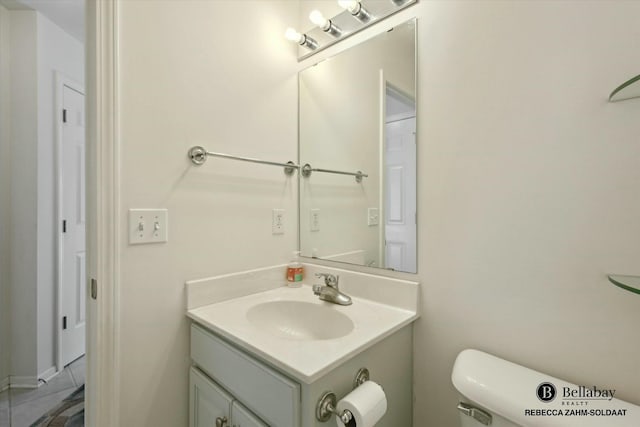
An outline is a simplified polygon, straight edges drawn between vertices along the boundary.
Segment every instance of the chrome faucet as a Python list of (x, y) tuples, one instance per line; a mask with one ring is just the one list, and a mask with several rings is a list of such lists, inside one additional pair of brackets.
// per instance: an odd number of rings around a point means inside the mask
[(352, 301), (350, 297), (339, 291), (338, 283), (339, 281), (339, 276), (326, 273), (316, 273), (315, 277), (323, 277), (325, 285), (313, 285), (313, 289), (314, 295), (318, 295), (321, 300), (341, 305), (351, 305)]

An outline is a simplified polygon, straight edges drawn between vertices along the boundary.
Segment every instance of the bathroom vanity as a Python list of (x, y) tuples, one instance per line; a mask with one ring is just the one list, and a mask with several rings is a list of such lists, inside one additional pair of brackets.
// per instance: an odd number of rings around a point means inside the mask
[(202, 280), (187, 283), (188, 305), (187, 315), (191, 320), (190, 427), (212, 426), (245, 427), (263, 426), (294, 427), (336, 426), (335, 416), (324, 422), (316, 418), (316, 406), (323, 393), (332, 391), (339, 401), (357, 386), (356, 375), (361, 368), (367, 368), (371, 379), (383, 387), (387, 400), (387, 412), (377, 425), (381, 427), (412, 425), (412, 322), (416, 319), (417, 283), (342, 271), (342, 290), (353, 298), (353, 305), (341, 306), (318, 300), (308, 285), (297, 288), (282, 287), (282, 265), (272, 268)]

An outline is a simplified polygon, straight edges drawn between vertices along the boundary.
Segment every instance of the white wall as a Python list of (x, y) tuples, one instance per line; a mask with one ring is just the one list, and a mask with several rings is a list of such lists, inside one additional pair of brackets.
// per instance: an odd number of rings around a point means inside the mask
[(20, 377), (17, 382), (29, 381), (23, 378), (30, 377), (33, 385), (33, 377), (37, 375), (37, 350), (35, 341), (37, 336), (36, 309), (37, 257), (37, 215), (37, 175), (36, 171), (37, 135), (36, 119), (37, 115), (37, 17), (35, 11), (10, 11), (11, 53), (10, 66), (11, 142), (11, 200), (10, 204), (11, 230), (10, 248), (11, 252), (11, 298), (10, 302), (11, 314), (11, 376)]
[(633, 356), (640, 352), (636, 325), (640, 324), (640, 297), (613, 287), (606, 279), (607, 272), (640, 274), (638, 263), (640, 224), (640, 169), (636, 166), (640, 157), (640, 100), (611, 104), (606, 102), (610, 90), (640, 71), (640, 57), (634, 54), (640, 34), (640, 3), (623, 1), (603, 2), (468, 2), (424, 2), (415, 10), (421, 17), (419, 44), (419, 276), (423, 284), (423, 316), (416, 326), (416, 425), (434, 426), (453, 425), (457, 414), (450, 373), (454, 358), (461, 349), (475, 347), (578, 384), (607, 386), (619, 390), (615, 396), (640, 404), (640, 372)]
[[(286, 177), (280, 168), (212, 158), (199, 168), (187, 160), (187, 150), (198, 143), (210, 150), (280, 161), (297, 160), (297, 89), (295, 47), (283, 38), (283, 30), (297, 19), (297, 1), (228, 1), (165, 1), (121, 2), (119, 17), (119, 96), (121, 131), (121, 230), (119, 302), (120, 426), (187, 426), (189, 343), (184, 290), (185, 280), (287, 262), (297, 243), (296, 221), (297, 191), (295, 177)], [(164, 207), (169, 209), (169, 242), (165, 244), (127, 246), (127, 209)], [(286, 209), (285, 235), (271, 235), (271, 209)]]
[(57, 111), (58, 106), (55, 97), (55, 71), (83, 86), (84, 82), (84, 45), (38, 12), (37, 16), (38, 33), (37, 37), (38, 61), (38, 152), (37, 160), (38, 204), (37, 230), (38, 252), (38, 292), (37, 296), (38, 314), (38, 373), (41, 374), (55, 365), (56, 329), (59, 325), (56, 315), (57, 296), (56, 291), (57, 262), (56, 253), (57, 245), (56, 234), (58, 229), (55, 223), (57, 206), (55, 182), (56, 170), (55, 135)]
[(4, 6), (0, 5), (0, 391), (8, 382), (10, 353), (9, 348), (9, 312), (10, 260), (10, 196), (11, 192), (10, 181), (10, 127), (9, 102), (9, 59), (10, 45), (9, 12)]

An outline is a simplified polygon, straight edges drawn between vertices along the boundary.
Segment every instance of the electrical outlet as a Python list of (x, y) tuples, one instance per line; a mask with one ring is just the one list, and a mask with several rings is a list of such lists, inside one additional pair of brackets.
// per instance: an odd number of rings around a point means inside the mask
[(168, 213), (167, 209), (129, 209), (129, 244), (163, 243), (168, 241)]
[(377, 208), (368, 208), (367, 217), (367, 222), (368, 226), (375, 226), (379, 224), (379, 209)]
[(272, 234), (276, 235), (279, 234), (284, 234), (285, 211), (282, 209), (272, 209)]
[(320, 209), (311, 209), (310, 212), (310, 231), (315, 232), (319, 231), (320, 229)]

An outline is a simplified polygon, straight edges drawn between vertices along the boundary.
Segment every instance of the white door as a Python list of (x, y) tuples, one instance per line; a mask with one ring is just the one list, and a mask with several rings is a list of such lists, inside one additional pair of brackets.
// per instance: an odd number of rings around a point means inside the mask
[(63, 120), (61, 136), (60, 159), (59, 169), (61, 174), (59, 199), (62, 224), (60, 228), (61, 250), (59, 295), (60, 303), (60, 365), (65, 366), (85, 353), (85, 282), (85, 166), (85, 126), (84, 95), (68, 86), (64, 85), (62, 90)]
[(416, 233), (416, 140), (415, 136), (416, 120), (415, 116), (396, 120), (386, 123), (385, 166), (385, 267), (400, 271), (417, 272)]

